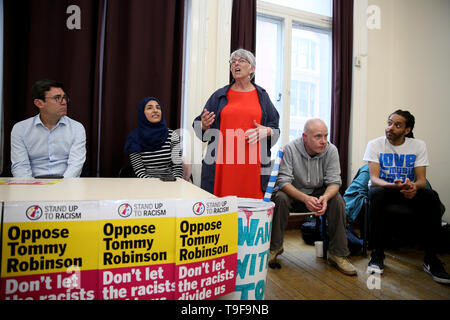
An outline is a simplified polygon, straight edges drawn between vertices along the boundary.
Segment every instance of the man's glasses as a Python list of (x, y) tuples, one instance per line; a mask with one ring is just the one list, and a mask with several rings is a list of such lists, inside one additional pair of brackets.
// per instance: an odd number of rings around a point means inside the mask
[(70, 100), (68, 96), (66, 95), (56, 95), (52, 97), (47, 97), (45, 98), (51, 99), (58, 103), (62, 103), (63, 99), (65, 99), (67, 104)]

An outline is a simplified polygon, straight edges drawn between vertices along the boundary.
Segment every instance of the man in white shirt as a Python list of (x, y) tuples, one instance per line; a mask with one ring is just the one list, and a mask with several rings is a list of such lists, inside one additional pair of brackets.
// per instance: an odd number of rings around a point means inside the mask
[(420, 223), (425, 251), (425, 255), (423, 269), (437, 282), (446, 284), (450, 283), (450, 277), (446, 272), (441, 262), (436, 256), (441, 224), (440, 200), (438, 194), (434, 191), (426, 188), (426, 168), (429, 164), (426, 146), (424, 142), (414, 138), (413, 131), (415, 120), (413, 115), (409, 111), (397, 110), (389, 116), (384, 136), (380, 137), (369, 142), (363, 159), (369, 163), (370, 183), (369, 195), (370, 203), (371, 235), (370, 240), (373, 249), (368, 267), (368, 272), (382, 274), (384, 269), (384, 244), (387, 229), (391, 219), (386, 214), (386, 205), (397, 204), (408, 207), (414, 212), (414, 221)]
[(42, 176), (79, 177), (81, 173), (86, 157), (86, 139), (85, 130), (82, 124), (66, 116), (69, 99), (64, 90), (63, 84), (53, 80), (43, 79), (36, 82), (33, 86), (31, 92), (33, 104), (39, 109), (39, 114), (15, 124), (11, 132), (11, 170), (14, 177), (38, 177)]

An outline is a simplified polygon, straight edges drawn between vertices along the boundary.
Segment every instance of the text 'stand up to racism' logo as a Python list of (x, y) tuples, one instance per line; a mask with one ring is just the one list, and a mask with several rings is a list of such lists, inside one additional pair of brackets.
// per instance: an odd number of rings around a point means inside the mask
[(41, 208), (37, 205), (32, 205), (34, 206), (30, 206), (26, 211), (26, 215), (28, 219), (32, 220), (36, 220), (40, 219), (43, 213), (42, 208)]
[(132, 208), (128, 203), (124, 203), (119, 206), (118, 211), (119, 216), (125, 218), (130, 216), (132, 212)]
[(205, 211), (205, 206), (202, 202), (198, 202), (194, 204), (192, 209), (194, 213), (194, 214), (198, 215), (202, 215)]

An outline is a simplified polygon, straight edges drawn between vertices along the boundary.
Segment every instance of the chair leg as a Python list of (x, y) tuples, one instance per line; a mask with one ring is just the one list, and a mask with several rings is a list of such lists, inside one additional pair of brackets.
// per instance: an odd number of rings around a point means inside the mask
[(364, 226), (363, 246), (363, 257), (367, 257), (367, 249), (368, 245), (367, 241), (368, 233), (369, 215), (369, 208), (368, 199), (365, 199), (364, 202)]
[(326, 261), (327, 257), (328, 243), (328, 239), (326, 223), (327, 217), (325, 213), (321, 218), (323, 241), (323, 257)]

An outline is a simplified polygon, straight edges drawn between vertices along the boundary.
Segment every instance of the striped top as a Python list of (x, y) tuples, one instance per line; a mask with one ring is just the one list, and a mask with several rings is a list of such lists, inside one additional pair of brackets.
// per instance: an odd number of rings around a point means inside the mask
[(180, 139), (179, 135), (174, 131), (169, 129), (168, 136), (165, 142), (159, 150), (155, 151), (149, 151), (137, 153), (133, 153), (129, 155), (131, 164), (135, 173), (138, 178), (147, 178), (158, 177), (166, 175), (172, 175), (176, 177), (183, 178), (183, 172), (181, 156)]

